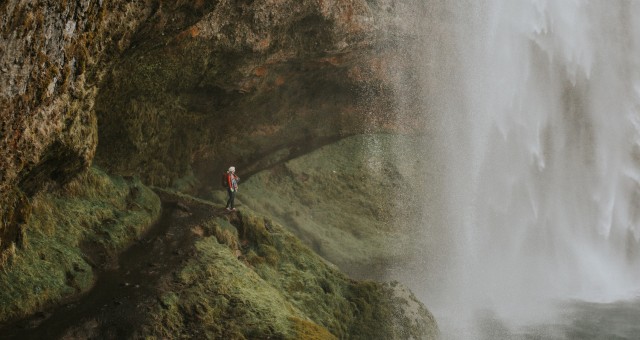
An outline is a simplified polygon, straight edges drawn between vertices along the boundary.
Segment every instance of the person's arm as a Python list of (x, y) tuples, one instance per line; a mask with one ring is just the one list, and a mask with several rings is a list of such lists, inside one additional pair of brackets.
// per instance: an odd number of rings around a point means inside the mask
[(234, 174), (233, 174), (235, 178), (235, 190), (238, 191), (238, 183), (240, 179), (239, 177)]

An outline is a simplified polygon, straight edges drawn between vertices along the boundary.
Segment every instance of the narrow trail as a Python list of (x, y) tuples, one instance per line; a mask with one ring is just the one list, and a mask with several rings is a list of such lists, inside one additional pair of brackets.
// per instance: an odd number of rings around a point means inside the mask
[(194, 243), (201, 235), (194, 231), (196, 226), (205, 220), (218, 216), (233, 219), (237, 214), (226, 215), (222, 209), (206, 204), (182, 201), (163, 193), (158, 193), (162, 199), (163, 212), (160, 219), (138, 240), (112, 261), (107, 260), (103, 251), (89, 245), (84, 246), (89, 258), (93, 263), (97, 279), (96, 283), (90, 291), (81, 296), (21, 320), (0, 326), (0, 339), (63, 339), (86, 338), (117, 339), (129, 338), (136, 326), (142, 321), (142, 317), (157, 301), (162, 289), (161, 282), (180, 269), (181, 265), (194, 255)]

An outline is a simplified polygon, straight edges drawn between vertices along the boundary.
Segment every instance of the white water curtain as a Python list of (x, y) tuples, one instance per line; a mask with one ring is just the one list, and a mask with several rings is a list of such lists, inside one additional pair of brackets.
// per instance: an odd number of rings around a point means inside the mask
[[(640, 136), (640, 1), (516, 0), (487, 0), (445, 4), (455, 15), (456, 75), (454, 94), (442, 100), (456, 100), (450, 103), (438, 103), (441, 133), (451, 171), (443, 178), (448, 184), (444, 199), (448, 203), (446, 228), (455, 236), (455, 246), (440, 260), (451, 278), (439, 293), (448, 295), (450, 304), (459, 304), (459, 310), (490, 309), (502, 318), (534, 317), (544, 312), (538, 308), (541, 303), (567, 299), (609, 301), (637, 295), (640, 285)], [(425, 81), (436, 76), (426, 67)]]

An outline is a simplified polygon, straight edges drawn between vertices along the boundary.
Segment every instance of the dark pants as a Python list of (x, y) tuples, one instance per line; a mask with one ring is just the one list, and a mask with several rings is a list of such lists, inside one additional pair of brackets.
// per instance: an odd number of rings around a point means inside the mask
[(232, 190), (228, 188), (227, 190), (228, 194), (228, 199), (226, 204), (226, 208), (234, 209), (234, 207), (235, 191), (230, 191)]

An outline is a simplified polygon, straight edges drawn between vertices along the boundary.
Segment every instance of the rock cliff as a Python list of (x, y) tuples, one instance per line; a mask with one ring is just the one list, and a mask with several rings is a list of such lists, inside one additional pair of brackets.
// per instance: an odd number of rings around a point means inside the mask
[(18, 238), (19, 228), (28, 218), (30, 197), (50, 183), (64, 184), (89, 166), (95, 154), (98, 136), (94, 102), (102, 75), (119, 53), (129, 46), (129, 40), (141, 22), (152, 13), (152, 7), (145, 2), (59, 1), (47, 1), (9, 0), (0, 5), (0, 108), (0, 249), (5, 249)]
[(177, 16), (174, 11), (157, 11), (133, 38), (133, 45), (109, 71), (97, 96), (96, 111), (100, 128), (97, 161), (116, 173), (139, 173), (150, 183), (166, 186), (176, 184), (176, 179), (192, 175), (204, 182), (213, 175), (211, 169), (223, 170), (225, 164), (236, 164), (250, 172), (266, 165), (255, 162), (284, 149), (283, 156), (299, 153), (346, 135), (381, 128), (385, 124), (392, 124), (388, 67), (383, 45), (390, 42), (385, 33), (393, 23), (392, 3), (356, 1), (291, 1), (223, 1), (201, 13), (186, 12)]
[[(3, 319), (27, 314), (92, 287), (91, 241), (116, 254), (129, 245), (159, 216), (160, 202), (145, 185), (152, 185), (207, 197), (223, 169), (231, 163), (243, 169), (244, 175), (252, 175), (350, 135), (414, 129), (417, 125), (398, 123), (391, 79), (410, 75), (398, 41), (411, 38), (404, 27), (403, 14), (410, 9), (406, 3), (389, 0), (215, 0), (59, 1), (7, 0), (0, 3), (0, 266), (6, 266), (3, 279), (8, 288), (23, 280), (24, 268), (34, 268), (35, 281), (23, 301), (10, 289), (1, 297), (4, 302)], [(65, 250), (60, 263), (52, 265), (47, 253), (51, 247)], [(428, 324), (428, 334), (435, 334), (433, 320), (421, 321), (420, 328)], [(336, 334), (331, 322), (314, 320)], [(53, 236), (62, 245), (41, 243)], [(385, 330), (403, 333), (398, 324)], [(295, 307), (304, 310), (311, 306), (299, 304)], [(257, 175), (255, 188), (262, 188)], [(296, 325), (310, 326), (306, 320)], [(83, 216), (72, 221), (69, 216)]]
[(252, 171), (265, 166), (263, 156), (276, 153), (285, 159), (345, 135), (394, 127), (389, 81), (390, 59), (384, 56), (395, 52), (394, 39), (401, 33), (399, 13), (403, 8), (392, 1), (340, 1), (336, 0), (288, 1), (60, 1), (9, 0), (0, 5), (0, 121), (0, 237), (3, 249), (14, 241), (28, 213), (29, 198), (49, 183), (63, 184), (91, 164), (97, 151), (96, 163), (114, 173), (140, 176), (148, 183), (162, 185), (194, 184), (211, 178), (210, 170), (232, 162)]

